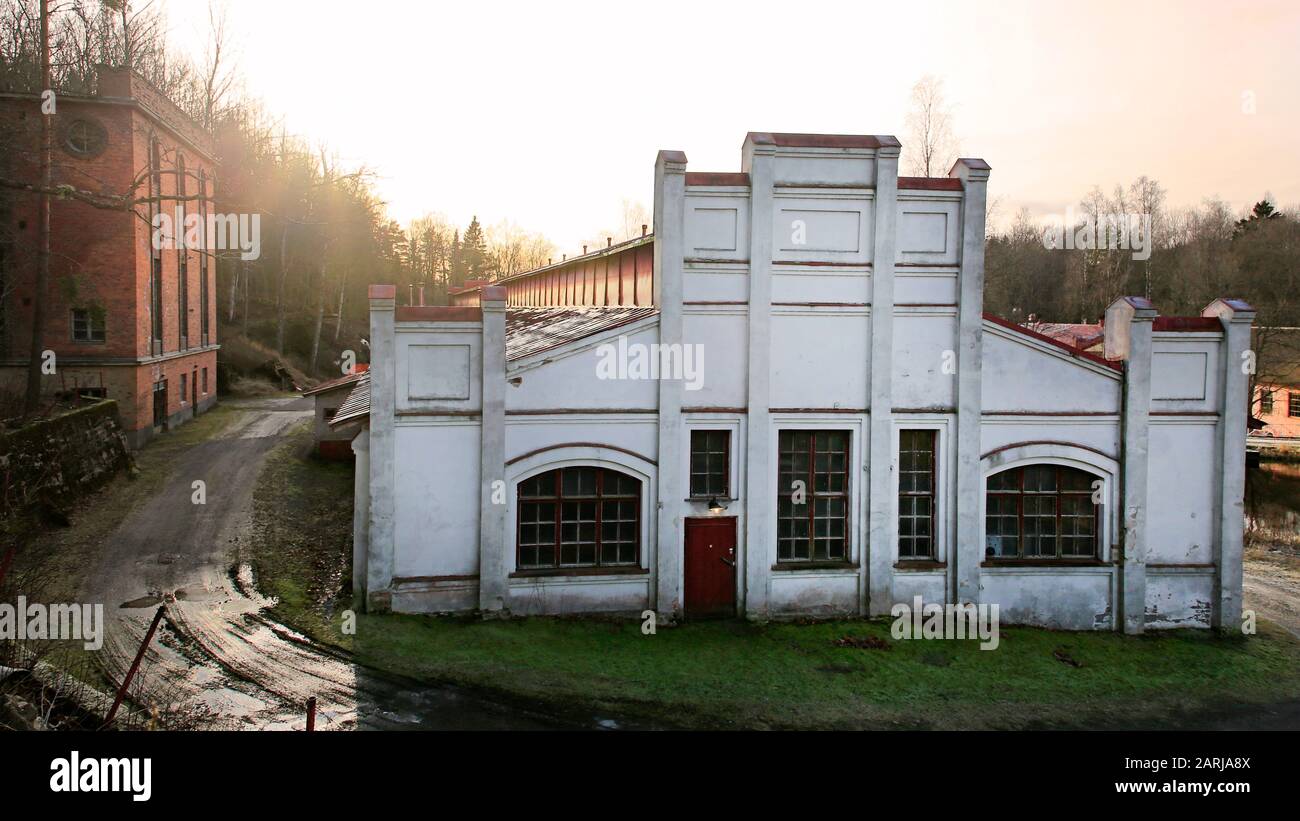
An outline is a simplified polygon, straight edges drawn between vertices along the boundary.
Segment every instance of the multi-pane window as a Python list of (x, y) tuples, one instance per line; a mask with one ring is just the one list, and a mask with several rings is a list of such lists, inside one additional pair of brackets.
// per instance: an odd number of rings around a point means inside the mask
[(518, 485), (517, 559), (518, 569), (534, 569), (621, 566), (633, 566), (639, 564), (639, 518), (641, 481), (613, 470), (591, 467), (569, 467), (546, 472), (525, 480)]
[(849, 476), (848, 472), (850, 435), (849, 431), (810, 431), (788, 430), (779, 432), (778, 499), (778, 562), (848, 561)]
[(690, 495), (697, 498), (714, 497), (728, 498), (729, 494), (729, 430), (692, 430), (691, 435), (690, 462)]
[(1050, 464), (1027, 466), (995, 474), (988, 478), (986, 501), (986, 556), (992, 558), (1055, 559), (1097, 558), (1100, 506), (1093, 502), (1095, 476), (1077, 469)]
[(177, 191), (176, 224), (175, 228), (178, 268), (178, 323), (179, 349), (189, 348), (188, 337), (188, 250), (185, 244), (185, 222), (187, 186), (186, 181), (186, 164), (183, 156), (178, 158), (176, 191)]
[(936, 457), (936, 430), (901, 430), (900, 435), (899, 464), (899, 509), (898, 532), (900, 559), (927, 559), (935, 557), (934, 538)]
[[(162, 246), (161, 237), (154, 237), (151, 243), (150, 300), (151, 333), (154, 347), (160, 350), (163, 331), (162, 306)], [(161, 171), (161, 146), (156, 138), (150, 140), (149, 159), (149, 185), (151, 220), (151, 225), (157, 225), (155, 220), (161, 209), (162, 180)]]
[(72, 337), (75, 342), (91, 342), (100, 343), (104, 342), (106, 337), (104, 317), (101, 312), (88, 309), (72, 309), (71, 314)]
[(1261, 416), (1270, 415), (1274, 412), (1274, 395), (1272, 390), (1267, 388), (1260, 388), (1260, 410), (1259, 412)]
[(180, 377), (180, 403), (185, 404), (188, 393), (187, 392), (187, 374), (181, 372)]
[(1294, 391), (1288, 392), (1288, 416), (1293, 417), (1300, 417), (1300, 392)]
[(201, 344), (205, 345), (209, 344), (209, 308), (210, 304), (209, 287), (209, 250), (207, 246), (208, 182), (205, 170), (200, 169), (198, 182), (200, 199), (199, 204), (200, 222), (203, 227), (202, 231), (203, 243), (200, 249), (199, 263), (200, 279)]
[(203, 368), (201, 372), (202, 378), (201, 389), (204, 394), (208, 394), (208, 372), (207, 368)]

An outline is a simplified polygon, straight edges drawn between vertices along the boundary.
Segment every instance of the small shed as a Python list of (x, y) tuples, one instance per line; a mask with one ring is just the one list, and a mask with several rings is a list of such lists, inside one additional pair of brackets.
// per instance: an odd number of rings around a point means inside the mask
[(357, 364), (352, 373), (319, 384), (301, 393), (314, 399), (315, 418), (313, 432), (316, 449), (322, 458), (339, 461), (349, 461), (354, 457), (350, 443), (360, 425), (345, 425), (331, 428), (330, 423), (356, 384), (368, 368), (368, 364)]

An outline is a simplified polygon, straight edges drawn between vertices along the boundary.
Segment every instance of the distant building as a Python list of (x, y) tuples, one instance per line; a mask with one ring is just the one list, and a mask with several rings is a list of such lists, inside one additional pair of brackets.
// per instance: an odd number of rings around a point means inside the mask
[[(56, 185), (163, 201), (137, 205), (133, 211), (103, 209), (72, 199), (54, 198), (51, 218), (52, 248), (44, 343), (56, 355), (54, 373), (43, 376), (42, 393), (70, 392), (116, 399), (127, 436), (133, 446), (210, 408), (216, 401), (216, 264), (209, 254), (152, 241), (154, 213), (207, 215), (214, 189), (215, 163), (211, 138), (153, 86), (129, 71), (100, 67), (95, 96), (59, 95), (55, 119), (53, 180)], [(30, 346), (33, 291), (37, 260), (39, 196), (0, 190), (0, 309), (0, 388), (23, 394)], [(39, 183), (40, 100), (29, 94), (0, 94), (0, 129), (7, 143), (0, 161), (0, 175)], [(179, 195), (200, 198), (182, 202), (166, 198)]]
[(391, 284), (370, 288), (371, 366), (335, 416), (337, 425), (366, 422), (355, 441), (354, 585), (372, 609), (530, 614), (656, 611), (663, 618), (741, 615), (752, 620), (888, 615), (897, 604), (997, 603), (1003, 622), (1132, 633), (1181, 626), (1237, 628), (1240, 624), (1247, 380), (1238, 363), (1249, 346), (1254, 309), (1237, 299), (1216, 299), (1197, 317), (1162, 317), (1144, 298), (1120, 297), (1108, 308), (1103, 327), (1071, 328), (1067, 343), (982, 311), (987, 163), (961, 158), (944, 179), (898, 176), (899, 143), (894, 137), (751, 133), (744, 141), (740, 173), (689, 172), (681, 152), (661, 151), (655, 164), (654, 234), (499, 280), (477, 291), (477, 306), (400, 305)]
[(351, 442), (360, 428), (360, 423), (331, 427), (331, 423), (357, 382), (362, 379), (369, 365), (359, 362), (352, 373), (330, 380), (303, 391), (302, 394), (313, 398), (315, 411), (313, 433), (317, 453), (324, 459), (339, 461), (350, 461), (353, 457)]

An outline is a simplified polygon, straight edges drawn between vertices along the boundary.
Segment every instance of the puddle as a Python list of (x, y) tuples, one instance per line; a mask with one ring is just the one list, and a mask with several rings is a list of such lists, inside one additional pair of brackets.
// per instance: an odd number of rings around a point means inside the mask
[(163, 600), (161, 596), (153, 595), (146, 595), (120, 604), (119, 607), (123, 609), (130, 609), (147, 608), (161, 604)]

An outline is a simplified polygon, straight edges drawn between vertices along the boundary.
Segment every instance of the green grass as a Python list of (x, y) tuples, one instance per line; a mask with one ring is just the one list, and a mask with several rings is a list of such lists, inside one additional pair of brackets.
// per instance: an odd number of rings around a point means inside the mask
[(276, 615), (287, 623), (311, 634), (328, 635), (336, 610), (350, 606), (350, 567), (353, 485), (353, 472), (349, 464), (323, 461), (311, 455), (312, 443), (311, 420), (306, 420), (286, 432), (286, 440), (269, 454), (254, 493), (253, 536), (246, 558), (253, 566), (259, 591), (277, 599)]
[[(982, 652), (975, 641), (893, 641), (886, 621), (844, 621), (801, 624), (696, 623), (642, 635), (639, 624), (539, 618), (487, 622), (434, 616), (361, 616), (352, 645), (360, 662), (418, 678), (467, 684), (564, 707), (583, 704), (683, 726), (851, 728), (886, 727), (974, 728), (1052, 726), (1129, 726), (1134, 720), (1153, 719), (1178, 723), (1179, 712), (1217, 709), (1242, 701), (1264, 703), (1299, 697), (1300, 645), (1284, 632), (1271, 628), (1252, 638), (1222, 638), (1203, 631), (1179, 631), (1135, 638), (1109, 633), (1062, 633), (1032, 628), (1003, 628), (999, 649)], [(834, 645), (843, 636), (875, 636), (890, 642), (888, 651)], [(1055, 658), (1059, 648), (1082, 665), (1074, 668)]]
[[(355, 636), (341, 633), (341, 610), (350, 607), (351, 470), (307, 457), (311, 434), (304, 428), (273, 453), (258, 484), (253, 561), (261, 591), (277, 597), (276, 618), (351, 653), (362, 664), (428, 682), (454, 683), (561, 712), (609, 712), (653, 725), (700, 727), (860, 728), (972, 728), (1181, 726), (1187, 716), (1300, 698), (1300, 641), (1266, 624), (1258, 636), (1224, 638), (1206, 631), (1170, 631), (1139, 637), (1102, 633), (1069, 633), (1030, 628), (1002, 628), (999, 649), (981, 652), (976, 641), (893, 641), (887, 620), (755, 625), (740, 621), (691, 623), (643, 635), (638, 621), (540, 618), (482, 621), (475, 618), (359, 614)], [(874, 636), (889, 641), (889, 650), (835, 646), (836, 638)], [(1057, 659), (1058, 649), (1082, 664), (1075, 668)]]

